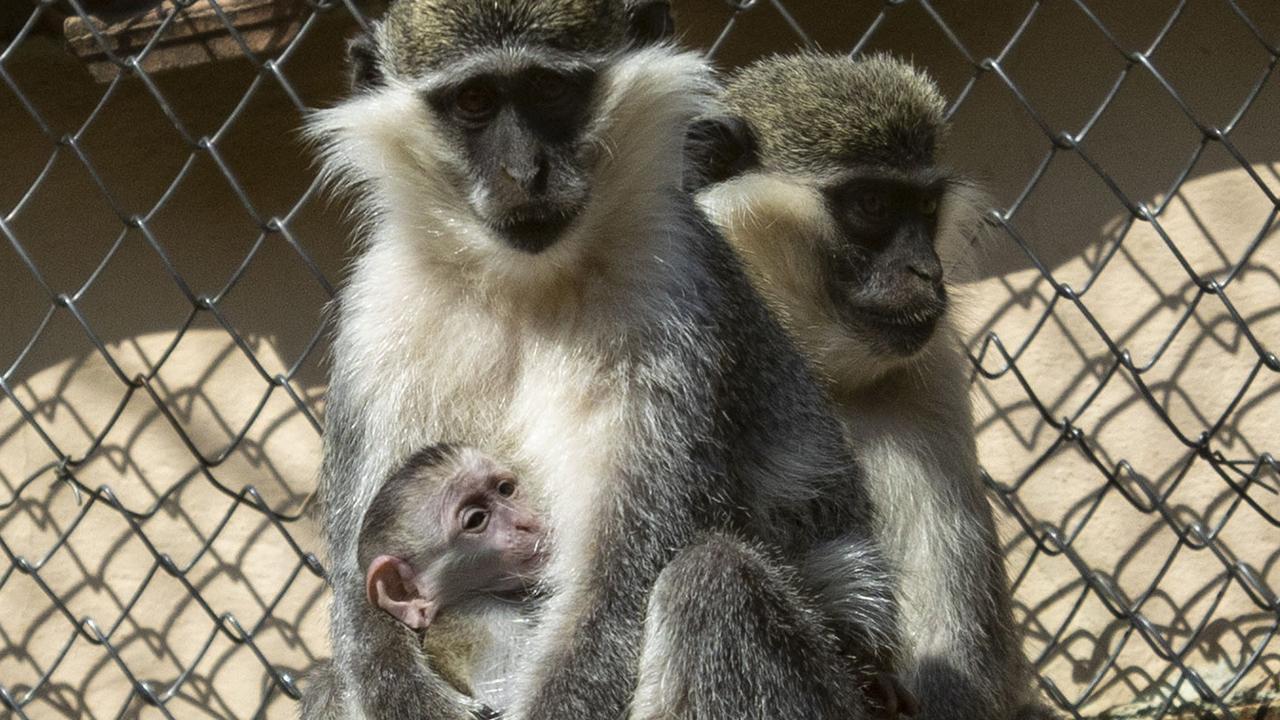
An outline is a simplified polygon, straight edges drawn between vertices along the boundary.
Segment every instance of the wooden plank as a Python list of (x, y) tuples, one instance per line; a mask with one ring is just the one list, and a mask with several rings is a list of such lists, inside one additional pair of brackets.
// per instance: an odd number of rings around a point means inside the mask
[[(86, 18), (76, 15), (64, 20), (63, 33), (71, 50), (86, 63), (87, 68), (96, 80), (105, 82), (115, 78), (121, 69), (113, 59), (124, 61), (141, 53), (163, 27), (163, 33), (140, 58), (140, 64), (145, 72), (158, 72), (244, 56), (243, 43), (254, 55), (270, 57), (281, 50), (297, 35), (306, 8), (302, 0), (216, 0), (198, 0), (183, 9), (173, 0), (129, 0), (92, 7), (93, 13)], [(240, 41), (231, 33), (230, 26), (239, 33)]]

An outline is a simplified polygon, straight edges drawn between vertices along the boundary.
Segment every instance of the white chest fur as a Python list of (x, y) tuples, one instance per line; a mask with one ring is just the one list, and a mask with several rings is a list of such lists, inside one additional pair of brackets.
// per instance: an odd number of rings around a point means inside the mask
[(882, 380), (841, 403), (842, 416), (865, 471), (869, 492), (877, 510), (881, 539), (899, 573), (902, 622), (908, 652), (917, 657), (938, 653), (947, 655), (974, 642), (964, 636), (977, 626), (968, 618), (975, 611), (964, 593), (963, 567), (984, 573), (989, 566), (972, 554), (994, 551), (989, 507), (980, 481), (965, 379), (955, 346), (939, 345), (923, 362), (933, 362), (921, 373)]
[(615, 372), (617, 358), (599, 349), (579, 316), (559, 325), (516, 317), (483, 297), (460, 292), (456, 285), (432, 281), (415, 254), (393, 247), (373, 248), (356, 267), (339, 331), (347, 336), (339, 347), (358, 349), (334, 365), (343, 369), (354, 400), (376, 410), (363, 413), (374, 452), (365, 464), (368, 471), (385, 475), (395, 462), (427, 443), (446, 441), (475, 445), (512, 463), (545, 498), (559, 549), (556, 565), (580, 567), (592, 509), (602, 485), (607, 483), (618, 443), (626, 432), (628, 395), (619, 385), (622, 373)]

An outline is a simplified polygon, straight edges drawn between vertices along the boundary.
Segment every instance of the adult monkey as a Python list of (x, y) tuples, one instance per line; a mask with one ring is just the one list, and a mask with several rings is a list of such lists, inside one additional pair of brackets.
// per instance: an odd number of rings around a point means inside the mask
[[(352, 192), (365, 219), (361, 252), (337, 301), (321, 498), (335, 594), (332, 619), (334, 702), (350, 715), (423, 720), (463, 718), (475, 708), (427, 669), (412, 641), (373, 657), (360, 639), (371, 612), (355, 562), (355, 534), (378, 481), (415, 448), (443, 439), (477, 446), (511, 461), (533, 490), (541, 483), (556, 550), (548, 570), (553, 590), (513, 714), (517, 718), (617, 718), (626, 712), (645, 651), (645, 681), (635, 714), (710, 720), (861, 717), (863, 696), (849, 680), (849, 659), (881, 665), (897, 642), (893, 601), (879, 551), (870, 537), (870, 506), (840, 428), (804, 361), (754, 293), (730, 248), (702, 219), (680, 187), (685, 139), (691, 120), (707, 111), (717, 90), (702, 58), (663, 46), (641, 48), (627, 40), (627, 13), (644, 4), (607, 0), (399, 0), (370, 38), (352, 47), (361, 92), (311, 119), (329, 181)], [(838, 595), (838, 613), (820, 613), (814, 602)], [(670, 637), (708, 638), (707, 642), (668, 643)], [(690, 593), (690, 579), (715, 592)]]
[(969, 239), (977, 228), (980, 203), (969, 185), (938, 167), (934, 152), (945, 130), (945, 101), (930, 78), (908, 64), (883, 55), (862, 59), (807, 53), (761, 60), (732, 76), (723, 98), (729, 116), (703, 120), (690, 132), (691, 186), (713, 183), (698, 199), (745, 261), (750, 276), (813, 363), (839, 409), (877, 505), (878, 536), (897, 569), (905, 652), (904, 679), (920, 700), (923, 720), (1052, 717), (1034, 698), (1030, 673), (1011, 614), (1008, 588), (990, 506), (980, 482), (968, 390), (968, 361), (950, 320), (946, 278), (937, 249)]

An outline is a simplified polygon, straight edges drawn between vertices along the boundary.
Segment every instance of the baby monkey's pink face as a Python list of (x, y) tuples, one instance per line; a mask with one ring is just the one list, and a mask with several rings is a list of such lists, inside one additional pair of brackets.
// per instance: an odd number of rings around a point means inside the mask
[(405, 503), (401, 525), (412, 531), (414, 551), (405, 556), (377, 555), (367, 568), (366, 585), (369, 600), (415, 630), (428, 627), (438, 612), (474, 596), (523, 592), (536, 582), (546, 560), (547, 531), (515, 474), (478, 451), (464, 448), (443, 464), (420, 468), (414, 480), (423, 491), (410, 494), (418, 500)]
[(471, 593), (501, 593), (525, 589), (537, 576), (545, 561), (546, 532), (543, 524), (522, 492), (517, 478), (511, 471), (490, 463), (491, 467), (461, 472), (446, 494), (449, 499), (443, 504), (445, 512), (441, 522), (448, 530), (450, 539), (436, 561), (434, 575), (454, 597)]

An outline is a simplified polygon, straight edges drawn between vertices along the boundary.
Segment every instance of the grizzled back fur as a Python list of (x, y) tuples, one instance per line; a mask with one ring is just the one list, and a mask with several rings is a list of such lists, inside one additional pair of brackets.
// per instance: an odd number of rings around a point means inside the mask
[(771, 57), (742, 69), (731, 78), (723, 98), (730, 111), (748, 121), (759, 144), (761, 164), (764, 170), (798, 174), (835, 173), (852, 165), (873, 164), (903, 168), (932, 166), (936, 141), (944, 132), (945, 101), (931, 77), (906, 62), (881, 53), (852, 63), (847, 56), (809, 53)]
[(603, 53), (619, 48), (626, 38), (626, 9), (622, 2), (606, 0), (397, 0), (388, 10), (381, 28), (386, 67), (392, 75), (413, 76), (436, 69), (481, 50), (515, 46), (540, 46), (572, 53)]

